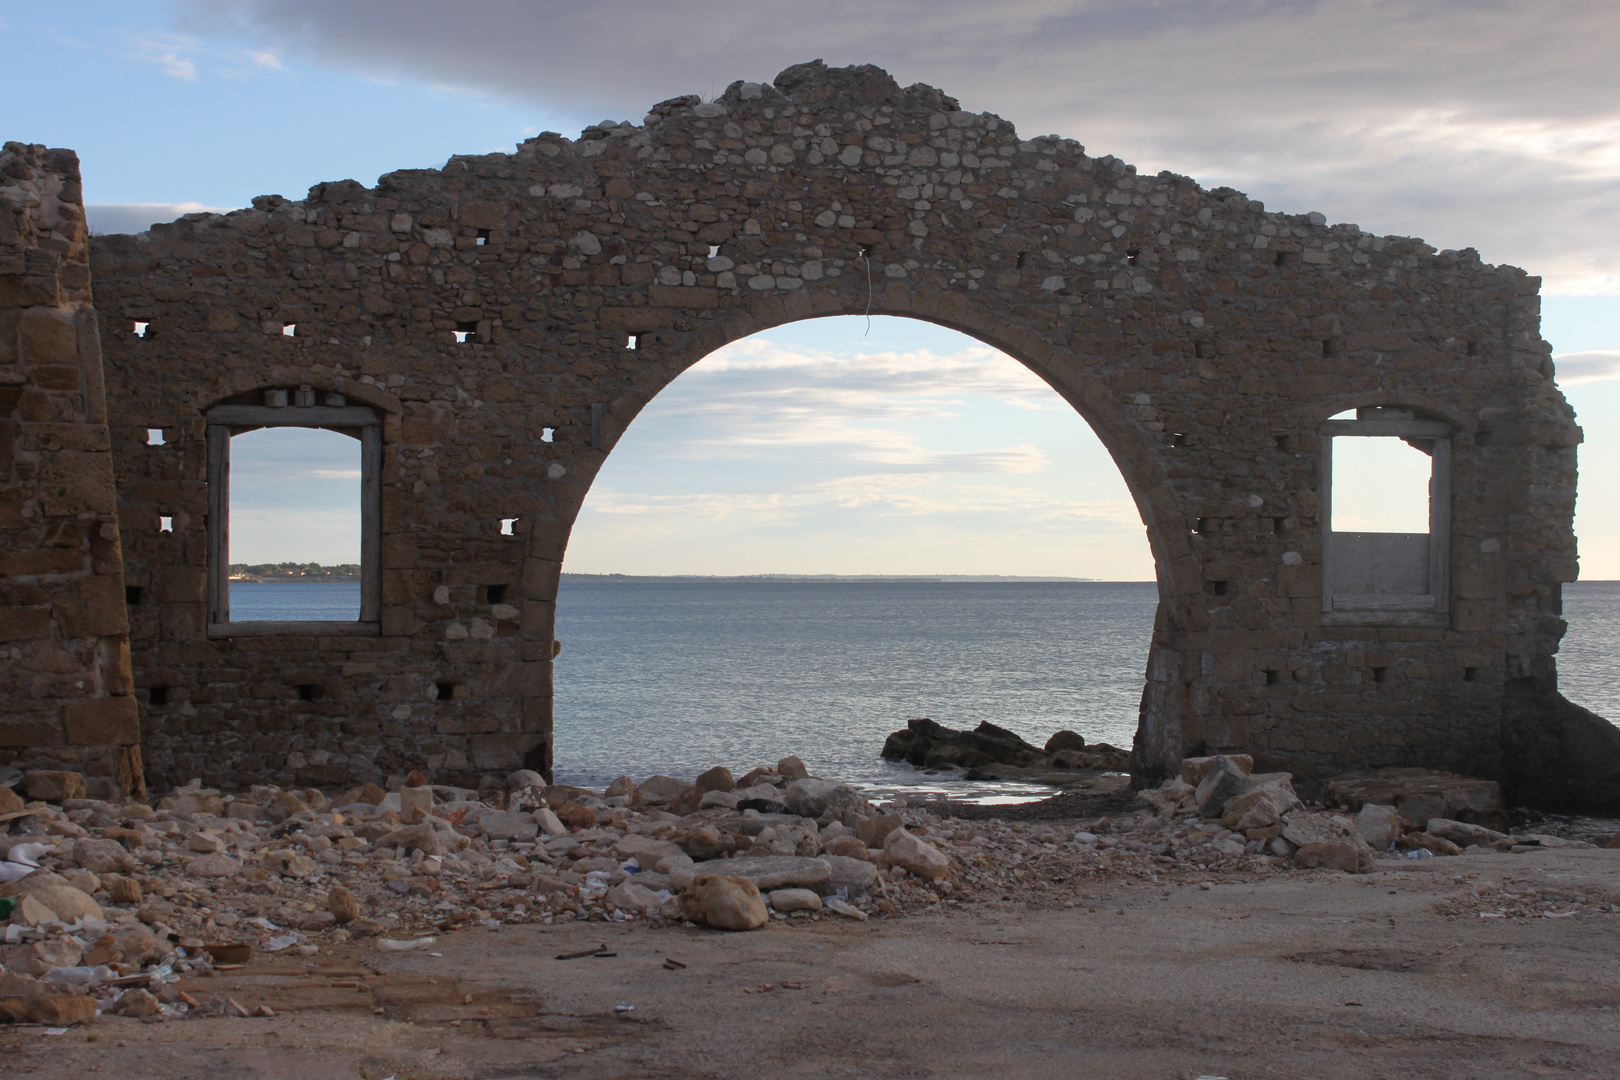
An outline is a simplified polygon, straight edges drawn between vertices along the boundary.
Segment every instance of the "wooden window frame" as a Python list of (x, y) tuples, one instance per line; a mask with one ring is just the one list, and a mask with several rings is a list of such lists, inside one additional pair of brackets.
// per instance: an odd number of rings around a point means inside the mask
[[(218, 405), (206, 413), (208, 513), (207, 524), (208, 567), (207, 636), (211, 638), (266, 636), (348, 635), (380, 636), (381, 554), (380, 490), (382, 458), (382, 413), (368, 406), (298, 406)], [(361, 442), (361, 601), (359, 619), (352, 621), (232, 621), (230, 617), (229, 576), (230, 441), (233, 436), (268, 427), (325, 429), (354, 437)]]

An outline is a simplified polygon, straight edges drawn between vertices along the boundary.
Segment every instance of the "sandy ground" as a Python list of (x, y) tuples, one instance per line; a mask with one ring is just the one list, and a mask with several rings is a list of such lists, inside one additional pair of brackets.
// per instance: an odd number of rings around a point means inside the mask
[[(1375, 874), (1296, 873), (1253, 884), (1093, 884), (1080, 907), (1043, 911), (1000, 902), (868, 923), (794, 918), (748, 934), (598, 923), (470, 929), (441, 937), (436, 952), (382, 954), (359, 942), (348, 953), (302, 961), (260, 962), (188, 988), (275, 1010), (274, 1018), (201, 1018), (155, 1023), (111, 1016), (56, 1036), (34, 1026), (0, 1032), (0, 1076), (38, 1078), (341, 1078), (854, 1077), (1361, 1078), (1614, 1077), (1620, 1074), (1620, 914), (1482, 919), (1502, 887), (1620, 899), (1620, 850), (1564, 850), (1517, 856), (1480, 853), (1410, 864), (1383, 861)], [(556, 959), (603, 942), (615, 956)]]

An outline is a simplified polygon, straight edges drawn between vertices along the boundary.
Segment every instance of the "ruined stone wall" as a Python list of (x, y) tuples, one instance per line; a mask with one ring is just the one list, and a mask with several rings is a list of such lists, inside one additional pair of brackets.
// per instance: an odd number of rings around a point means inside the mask
[(142, 791), (138, 713), (132, 690), (116, 508), (97, 323), (91, 297), (88, 243), (77, 158), (71, 152), (8, 142), (0, 152), (0, 765), (29, 769), (64, 769), (84, 773), (94, 796), (109, 797)]
[[(1163, 775), (1188, 750), (1245, 749), (1276, 756), (1307, 777), (1365, 765), (1418, 764), (1501, 776), (1505, 688), (1553, 663), (1561, 583), (1573, 579), (1574, 425), (1538, 335), (1538, 280), (1459, 252), (1266, 209), (1244, 195), (1167, 173), (1149, 177), (1060, 137), (1030, 139), (924, 85), (901, 89), (879, 69), (792, 67), (772, 85), (735, 83), (718, 102), (671, 99), (638, 124), (602, 125), (573, 140), (545, 133), (509, 153), (454, 158), (445, 168), (318, 185), (299, 203), (271, 195), (228, 215), (204, 215), (95, 243), (128, 574), (146, 599), (131, 610), (138, 694), (163, 686), (167, 704), (145, 706), (147, 751), (155, 779), (342, 783), (416, 766), (450, 779), (519, 766), (550, 767), (553, 601), (571, 525), (605, 456), (642, 407), (684, 369), (728, 342), (794, 319), (864, 312), (920, 318), (963, 331), (1022, 360), (1076, 408), (1113, 454), (1138, 504), (1156, 560), (1161, 597), (1135, 758), (1139, 779)], [(373, 636), (211, 637), (206, 624), (206, 409), (270, 390), (309, 387), (383, 412), (382, 607)], [(1347, 408), (1402, 405), (1453, 429), (1450, 613), (1436, 622), (1377, 616), (1325, 626), (1322, 610), (1321, 424)], [(163, 447), (141, 445), (148, 426), (174, 433)]]

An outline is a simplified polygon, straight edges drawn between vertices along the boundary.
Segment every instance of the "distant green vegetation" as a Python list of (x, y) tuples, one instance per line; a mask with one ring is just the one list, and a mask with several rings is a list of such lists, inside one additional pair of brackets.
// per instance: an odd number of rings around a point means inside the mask
[(229, 580), (262, 583), (325, 583), (356, 582), (360, 580), (361, 568), (358, 564), (342, 564), (327, 566), (317, 563), (284, 562), (277, 564), (231, 564), (229, 568)]

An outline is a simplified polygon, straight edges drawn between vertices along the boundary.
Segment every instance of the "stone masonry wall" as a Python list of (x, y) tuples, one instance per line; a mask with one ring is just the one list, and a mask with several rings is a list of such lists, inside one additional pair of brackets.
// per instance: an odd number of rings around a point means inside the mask
[(88, 241), (77, 160), (72, 152), (8, 142), (0, 152), (0, 766), (70, 770), (86, 774), (91, 794), (106, 797), (143, 792), (137, 707), (132, 692), (119, 539), (97, 321), (90, 290)]
[[(771, 85), (736, 83), (716, 102), (680, 97), (656, 106), (642, 124), (598, 125), (574, 141), (547, 132), (511, 152), (454, 158), (443, 168), (316, 185), (302, 202), (262, 196), (249, 208), (94, 241), (127, 572), (144, 599), (130, 611), (138, 697), (163, 686), (166, 704), (145, 703), (145, 744), (154, 781), (346, 783), (417, 767), (451, 780), (522, 766), (550, 769), (554, 600), (570, 528), (605, 456), (642, 407), (683, 370), (726, 343), (792, 320), (870, 310), (954, 327), (1020, 359), (1071, 403), (1112, 452), (1138, 504), (1157, 563), (1160, 597), (1134, 762), (1141, 782), (1166, 774), (1185, 752), (1239, 748), (1275, 756), (1306, 777), (1362, 766), (1412, 764), (1503, 777), (1504, 697), (1516, 685), (1532, 718), (1561, 701), (1546, 678), (1560, 634), (1559, 588), (1577, 574), (1571, 523), (1579, 429), (1557, 388), (1539, 328), (1538, 278), (1416, 241), (1266, 210), (1258, 201), (1165, 172), (1151, 177), (1060, 137), (1022, 139), (1010, 124), (921, 85), (903, 89), (878, 68), (828, 69), (819, 62), (788, 69)], [(209, 638), (206, 625), (206, 408), (239, 395), (305, 387), (384, 412), (381, 615), (377, 636)], [(1370, 616), (1360, 625), (1323, 625), (1320, 426), (1347, 408), (1400, 405), (1453, 427), (1450, 619), (1427, 627)], [(170, 432), (164, 446), (143, 445), (149, 426)]]

